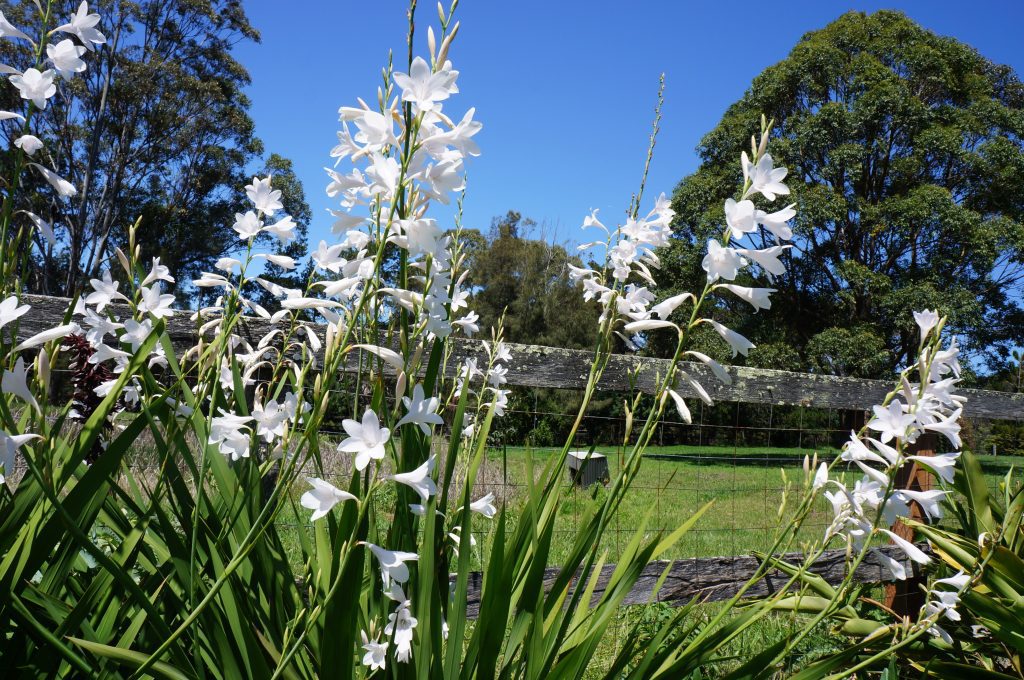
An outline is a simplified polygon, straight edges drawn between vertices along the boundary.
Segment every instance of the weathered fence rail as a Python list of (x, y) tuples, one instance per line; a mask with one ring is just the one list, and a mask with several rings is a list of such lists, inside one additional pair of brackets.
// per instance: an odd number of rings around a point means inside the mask
[[(755, 575), (761, 560), (753, 556), (726, 557), (694, 558), (652, 562), (645, 567), (640, 578), (623, 601), (623, 605), (637, 605), (655, 602), (677, 605), (684, 604), (696, 598), (704, 603), (731, 599)], [(916, 572), (916, 567), (899, 548), (892, 546), (881, 546), (871, 550), (854, 573), (853, 580), (860, 583), (887, 583), (894, 580), (890, 570), (878, 557), (882, 553), (901, 562), (909, 575)], [(846, 550), (828, 550), (808, 570), (833, 585), (838, 585), (846, 576)], [(778, 570), (770, 570), (767, 574), (746, 590), (744, 597), (760, 597), (769, 596), (779, 591), (790, 578)], [(481, 572), (472, 572), (468, 583), (467, 608), (470, 618), (478, 616), (484, 577)], [(592, 598), (592, 603), (598, 603), (616, 566), (609, 563), (603, 567)], [(545, 588), (550, 588), (559, 573), (559, 568), (547, 568), (545, 572)], [(784, 561), (799, 565), (804, 558), (798, 552), (781, 556)], [(581, 580), (578, 573), (571, 587), (586, 586), (587, 578)], [(660, 588), (655, 591), (658, 581), (667, 568), (668, 574)]]
[[(891, 388), (891, 382), (743, 367), (728, 367), (733, 382), (729, 385), (721, 384), (702, 363), (684, 363), (683, 368), (700, 380), (712, 398), (721, 401), (847, 409), (865, 409), (881, 400)], [(509, 385), (526, 387), (576, 389), (585, 387), (593, 356), (593, 352), (511, 343), (510, 347), (513, 357), (507, 376)], [(612, 355), (599, 387), (611, 391), (622, 391), (634, 388), (647, 393), (654, 392), (658, 376), (664, 376), (669, 360), (629, 355)], [(964, 409), (964, 416), (1010, 420), (1024, 419), (1024, 395), (983, 390), (964, 389), (963, 394), (969, 399)], [(24, 301), (33, 307), (20, 321), (19, 336), (24, 338), (62, 322), (69, 303), (68, 299), (43, 296), (24, 296)], [(168, 319), (167, 332), (175, 346), (189, 346), (195, 342), (198, 326), (183, 312)], [(237, 331), (254, 342), (271, 330), (270, 323), (252, 317), (246, 320)], [(454, 343), (453, 356), (456, 360), (466, 357), (484, 357), (479, 342), (458, 339)], [(685, 396), (698, 397), (686, 384), (681, 384), (678, 391)], [(449, 364), (449, 370), (457, 371), (458, 360)]]

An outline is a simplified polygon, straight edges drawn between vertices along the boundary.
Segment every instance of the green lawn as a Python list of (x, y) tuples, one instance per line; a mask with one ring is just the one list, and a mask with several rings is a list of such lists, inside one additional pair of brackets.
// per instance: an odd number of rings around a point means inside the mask
[[(668, 558), (701, 557), (743, 554), (768, 548), (779, 525), (778, 511), (783, 489), (782, 468), (797, 487), (802, 479), (801, 462), (804, 455), (814, 456), (815, 450), (790, 448), (665, 446), (650, 448), (638, 475), (601, 545), (612, 562), (646, 516), (648, 531), (671, 531), (687, 520), (704, 502), (713, 501), (712, 507), (691, 531), (667, 554)], [(526, 485), (529, 456), (538, 468), (554, 454), (556, 450), (508, 447), (489, 450), (479, 472), (476, 498), (491, 490), (505, 506), (512, 526), (517, 521)], [(552, 559), (554, 565), (568, 552), (579, 524), (606, 491), (600, 484), (587, 489), (575, 487), (564, 472)], [(706, 677), (714, 677), (749, 655), (786, 636), (802, 625), (793, 616), (779, 613), (764, 620), (731, 644), (726, 654), (732, 658), (716, 669), (708, 669)], [(623, 608), (615, 619), (610, 641), (628, 635), (637, 621), (652, 632), (658, 620), (671, 614), (671, 607), (662, 604)], [(799, 653), (813, 658), (821, 653), (839, 649), (844, 642), (824, 627), (807, 638)], [(1021, 479), (1023, 459), (980, 456), (993, 489), (1014, 464), (1016, 479)], [(832, 516), (823, 500), (802, 529), (800, 536), (810, 541), (819, 537)], [(473, 568), (480, 569), (480, 555), (487, 552), (492, 535), (493, 523), (477, 518), (473, 525), (477, 544)], [(616, 642), (602, 649), (590, 670), (598, 678), (620, 648)], [(622, 452), (610, 447), (596, 448), (608, 457), (611, 476), (616, 476), (621, 464)], [(295, 532), (308, 529), (289, 519), (283, 537), (287, 543), (298, 540)], [(694, 615), (711, 618), (720, 604), (712, 603), (700, 606)], [(818, 450), (820, 456), (833, 456), (836, 450)], [(795, 489), (790, 507), (799, 500), (800, 489)]]

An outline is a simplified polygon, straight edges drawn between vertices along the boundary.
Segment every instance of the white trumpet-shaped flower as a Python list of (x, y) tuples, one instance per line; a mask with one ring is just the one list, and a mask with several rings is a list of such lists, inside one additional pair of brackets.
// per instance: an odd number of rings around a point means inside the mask
[(390, 478), (394, 481), (409, 487), (418, 494), (421, 499), (422, 503), (426, 503), (429, 498), (436, 493), (436, 485), (432, 477), (436, 459), (435, 455), (431, 455), (425, 462), (415, 469), (409, 472), (396, 474)]
[(18, 297), (11, 296), (0, 302), (0, 329), (21, 317), (31, 309), (30, 305), (19, 305)]
[(492, 492), (469, 504), (471, 510), (480, 514), (489, 519), (494, 517), (497, 513), (497, 509), (494, 504), (495, 497)]
[(46, 48), (48, 58), (56, 71), (66, 79), (72, 78), (76, 73), (80, 73), (86, 70), (86, 63), (80, 58), (86, 51), (85, 47), (79, 46), (69, 39), (65, 39), (55, 44), (48, 44)]
[(34, 68), (29, 68), (22, 73), (10, 76), (11, 83), (17, 88), (22, 99), (30, 100), (38, 109), (45, 109), (47, 105), (47, 100), (56, 94), (56, 85), (54, 81), (54, 71), (49, 69), (42, 72)]
[(41, 436), (36, 434), (32, 434), (10, 435), (2, 430), (0, 430), (0, 484), (4, 484), (7, 478), (15, 472), (17, 454), (19, 449), (31, 440), (41, 438)]
[(416, 384), (413, 390), (413, 397), (402, 397), (407, 413), (398, 422), (396, 426), (407, 424), (417, 424), (424, 434), (430, 435), (430, 425), (443, 425), (443, 419), (436, 412), (439, 406), (439, 399), (435, 397), (426, 398), (424, 392), (422, 384)]
[(57, 27), (54, 32), (66, 32), (77, 36), (88, 50), (93, 50), (95, 45), (106, 43), (106, 38), (96, 27), (100, 20), (100, 15), (95, 13), (90, 14), (87, 1), (83, 0), (77, 10), (68, 23)]
[(434, 73), (428, 63), (422, 58), (417, 56), (411, 64), (409, 73), (394, 73), (394, 81), (402, 90), (402, 100), (414, 104), (421, 112), (434, 111), (436, 102), (445, 100), (452, 94), (458, 92), (455, 82), (459, 72), (451, 70), (450, 64), (445, 64), (442, 69)]
[(748, 355), (749, 350), (755, 348), (756, 345), (743, 336), (728, 328), (720, 323), (710, 319), (704, 319), (704, 322), (710, 324), (715, 330), (729, 345), (732, 351), (732, 355), (734, 358), (737, 354)]
[(735, 279), (739, 269), (745, 266), (746, 262), (739, 254), (737, 250), (720, 244), (716, 239), (709, 239), (708, 244), (708, 251), (702, 262), (702, 267), (707, 273), (708, 281), (714, 281), (720, 278), (731, 281)]
[(368, 408), (364, 413), (361, 423), (351, 419), (345, 419), (342, 424), (349, 437), (338, 446), (339, 451), (356, 454), (355, 461), (355, 468), (361, 471), (366, 468), (370, 461), (383, 459), (385, 455), (385, 445), (392, 435), (389, 429), (381, 426), (378, 416), (373, 410)]
[(380, 566), (382, 579), (385, 589), (389, 588), (392, 581), (402, 584), (407, 582), (410, 575), (408, 566), (406, 562), (418, 560), (418, 555), (414, 553), (401, 551), (394, 551), (369, 543), (364, 544), (369, 548)]
[(3, 393), (14, 395), (34, 408), (37, 412), (41, 411), (39, 404), (35, 397), (32, 393), (28, 386), (27, 368), (23, 358), (19, 355), (12, 370), (5, 369), (2, 376), (2, 383), (0, 383), (0, 389)]
[(334, 506), (340, 502), (351, 500), (358, 500), (355, 495), (339, 489), (323, 479), (307, 477), (307, 481), (314, 488), (303, 493), (300, 499), (300, 504), (304, 507), (313, 511), (310, 520), (315, 521), (327, 515)]

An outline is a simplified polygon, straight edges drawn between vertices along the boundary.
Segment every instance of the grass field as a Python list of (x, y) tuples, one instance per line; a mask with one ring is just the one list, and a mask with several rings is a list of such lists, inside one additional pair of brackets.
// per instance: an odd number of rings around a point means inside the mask
[[(665, 557), (674, 558), (736, 555), (769, 548), (780, 521), (778, 513), (783, 487), (782, 469), (797, 487), (801, 483), (803, 455), (815, 455), (815, 450), (790, 448), (665, 446), (650, 448), (638, 475), (601, 545), (611, 562), (647, 516), (647, 531), (672, 531), (710, 500), (713, 505), (696, 526)], [(538, 469), (557, 452), (553, 449), (529, 449), (523, 446), (490, 449), (479, 472), (476, 498), (491, 490), (505, 506), (512, 526), (518, 519), (527, 480), (529, 458)], [(570, 548), (578, 526), (606, 491), (600, 484), (584, 490), (573, 485), (565, 473), (552, 552), (552, 564), (557, 564)], [(791, 615), (781, 613), (768, 617), (729, 645), (722, 663), (706, 670), (702, 677), (717, 677), (753, 653), (797, 631), (802, 624)], [(602, 669), (610, 665), (620, 647), (618, 643), (639, 621), (641, 636), (673, 612), (670, 605), (658, 604), (621, 608), (613, 624), (609, 645), (602, 647), (586, 677), (601, 677)], [(810, 658), (842, 648), (845, 641), (823, 626), (804, 641), (791, 671), (800, 666), (802, 654)], [(1013, 465), (1015, 478), (1021, 481), (1024, 459), (980, 457), (993, 489)], [(831, 516), (823, 500), (803, 527), (800, 537), (810, 540), (820, 537)], [(479, 519), (474, 522), (474, 535), (478, 543), (473, 568), (480, 569), (480, 556), (487, 553), (494, 523)], [(621, 466), (621, 451), (611, 447), (597, 447), (597, 451), (607, 456), (612, 478)], [(710, 602), (697, 608), (693, 616), (710, 619), (721, 605)], [(282, 532), (286, 543), (298, 540), (296, 533), (309, 527), (292, 523)], [(834, 456), (836, 450), (817, 450), (819, 456)], [(797, 502), (800, 489), (795, 489), (791, 504)], [(881, 597), (881, 587), (870, 596)]]

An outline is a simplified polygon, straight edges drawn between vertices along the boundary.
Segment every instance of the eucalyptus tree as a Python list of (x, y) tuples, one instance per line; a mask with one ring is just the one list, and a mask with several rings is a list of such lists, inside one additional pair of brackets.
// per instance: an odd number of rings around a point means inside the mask
[[(35, 212), (52, 218), (57, 242), (50, 244), (37, 235), (37, 264), (27, 285), (36, 290), (53, 294), (72, 294), (109, 265), (113, 246), (125, 242), (129, 226), (142, 217), (137, 231), (140, 245), (163, 260), (180, 282), (188, 280), (236, 247), (231, 218), (243, 205), (234, 189), (251, 179), (251, 171), (262, 167), (264, 150), (248, 111), (251, 102), (244, 91), (251, 78), (232, 51), (240, 41), (259, 41), (259, 34), (248, 20), (241, 3), (224, 0), (100, 0), (86, 10), (103, 16), (96, 43), (88, 43), (90, 68), (56, 79), (57, 92), (34, 126), (51, 166), (80, 189), (68, 203), (57, 199), (40, 178), (30, 178)], [(31, 25), (40, 11), (35, 1), (17, 0), (3, 7), (8, 20), (17, 25)], [(0, 63), (20, 63), (33, 46), (25, 39), (0, 44)], [(0, 163), (7, 178), (14, 164), (13, 128), (4, 127)], [(55, 18), (75, 15), (78, 0), (54, 0), (41, 6)], [(18, 94), (4, 87), (0, 108), (12, 110)]]

